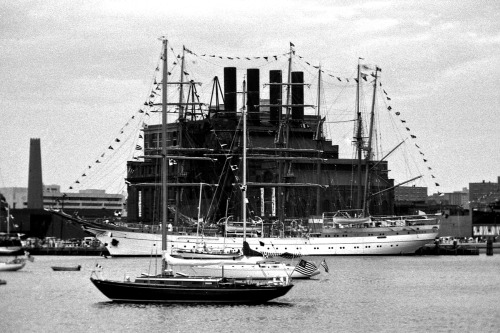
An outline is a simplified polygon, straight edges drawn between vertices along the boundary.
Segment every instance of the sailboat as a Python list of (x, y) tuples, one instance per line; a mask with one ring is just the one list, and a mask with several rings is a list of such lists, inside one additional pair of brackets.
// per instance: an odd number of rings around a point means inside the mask
[(27, 251), (25, 253), (22, 257), (18, 257), (16, 256), (15, 258), (5, 262), (0, 262), (0, 271), (17, 271), (25, 267), (27, 261), (33, 262), (34, 260)]
[[(277, 280), (261, 283), (250, 281), (240, 281), (223, 277), (212, 277), (202, 276), (196, 277), (174, 276), (173, 271), (169, 269), (167, 262), (163, 261), (162, 274), (154, 276), (149, 275), (137, 277), (134, 281), (127, 280), (123, 281), (107, 280), (99, 277), (95, 271), (92, 274), (90, 280), (104, 295), (114, 301), (121, 302), (172, 303), (263, 303), (285, 295), (294, 286), (289, 279)], [(168, 76), (167, 62), (168, 42), (166, 38), (162, 38), (164, 49), (163, 58), (162, 121), (163, 130), (162, 143), (162, 149), (163, 155), (162, 164), (162, 250), (165, 254), (167, 247), (167, 215), (168, 189), (167, 185), (168, 163), (166, 139), (167, 135), (166, 121), (167, 117), (167, 98)]]
[(26, 262), (24, 259), (16, 258), (6, 262), (0, 262), (0, 271), (16, 271), (21, 269), (25, 266)]
[[(0, 255), (14, 255), (17, 253), (22, 253), (22, 244), (20, 239), (19, 234), (10, 234), (10, 209), (8, 203), (4, 199), (2, 195), (0, 206), (6, 205), (6, 215), (5, 219), (7, 228), (6, 233), (0, 233)], [(0, 208), (0, 219), (2, 218), (1, 214), (2, 210)]]
[(169, 256), (170, 260), (180, 259), (193, 260), (203, 260), (203, 259), (212, 261), (215, 260), (231, 260), (233, 261), (242, 259), (244, 255), (240, 250), (228, 249), (225, 246), (214, 250), (212, 247), (208, 248), (206, 243), (200, 235), (199, 228), (201, 217), (200, 219), (201, 206), (202, 188), (203, 184), (200, 184), (199, 200), (198, 207), (197, 229), (196, 236), (197, 238), (196, 247), (192, 249), (175, 248), (173, 247), (169, 248), (170, 252)]
[[(356, 181), (359, 201), (355, 208), (363, 211), (332, 211), (319, 207), (322, 200), (333, 204), (334, 198), (320, 198), (327, 188), (332, 188), (326, 179), (321, 179), (322, 173), (336, 174), (336, 168), (340, 166), (354, 166), (354, 160), (339, 160), (331, 146), (331, 142), (324, 137), (322, 128), (324, 120), (320, 115), (320, 106), (318, 97), (317, 114), (308, 118), (293, 119), (294, 108), (308, 106), (301, 103), (292, 103), (294, 87), (304, 86), (303, 81), (294, 81), (291, 63), (294, 52), (290, 47), (288, 73), (288, 82), (282, 82), (279, 69), (279, 80), (269, 81), (270, 97), (272, 87), (288, 87), (285, 100), (280, 89), (277, 97), (267, 106), (271, 111), (262, 114), (262, 119), (253, 122), (254, 143), (251, 148), (253, 161), (262, 161), (258, 170), (252, 169), (253, 180), (248, 185), (248, 190), (272, 192), (273, 209), (271, 215), (276, 221), (272, 227), (279, 225), (279, 233), (257, 232), (246, 240), (251, 248), (266, 255), (277, 255), (288, 252), (309, 256), (362, 255), (389, 255), (412, 254), (422, 246), (433, 242), (439, 231), (439, 222), (437, 216), (399, 216), (373, 217), (368, 211), (370, 198), (375, 194), (369, 192), (369, 177), (360, 173)], [(149, 256), (154, 245), (161, 241), (161, 234), (153, 232), (142, 232), (124, 227), (112, 229), (107, 226), (93, 229), (98, 239), (105, 244), (111, 256)], [(316, 203), (316, 213), (309, 213), (299, 216), (308, 227), (294, 233), (285, 234), (285, 200), (292, 210), (303, 199)], [(240, 226), (247, 217), (243, 217), (230, 235), (221, 232), (202, 238), (208, 248), (222, 249), (227, 244), (236, 251), (244, 249)], [(224, 125), (238, 119), (225, 100), (224, 112), (214, 111), (212, 118), (201, 121), (192, 121), (191, 128), (206, 128), (215, 131), (212, 121), (220, 120), (219, 126), (227, 130)], [(170, 244), (178, 249), (194, 249), (199, 241), (198, 236), (171, 232), (168, 236)], [(181, 152), (200, 150), (196, 158), (201, 159), (216, 152), (220, 155), (234, 153), (236, 149), (230, 152), (226, 149), (214, 150), (201, 145), (185, 148), (180, 145), (177, 155), (171, 158), (184, 158)], [(292, 162), (308, 167), (303, 178), (312, 179), (316, 183), (293, 181), (296, 177), (292, 171)], [(285, 193), (292, 193), (296, 189), (316, 188), (315, 198), (302, 198), (297, 194), (293, 199), (287, 199)], [(358, 153), (358, 171), (372, 169), (377, 162), (372, 160), (370, 154), (363, 160), (360, 149)], [(289, 134), (295, 132), (302, 136), (294, 144)], [(178, 188), (188, 188), (192, 183), (177, 181)], [(278, 117), (273, 118), (272, 109), (279, 109)], [(318, 87), (321, 81), (321, 68), (318, 72)], [(200, 135), (197, 140), (206, 139), (211, 137)], [(138, 178), (136, 186), (144, 186)], [(261, 207), (266, 204), (263, 194)], [(281, 114), (281, 108), (286, 109), (286, 114)], [(177, 138), (183, 138), (180, 129)], [(256, 105), (262, 101), (257, 97)], [(304, 142), (307, 148), (300, 148)], [(358, 140), (359, 148), (364, 148)], [(259, 179), (254, 175), (260, 172)], [(264, 163), (272, 166), (262, 167)], [(362, 200), (361, 191), (365, 192)], [(266, 173), (271, 176), (266, 179)]]

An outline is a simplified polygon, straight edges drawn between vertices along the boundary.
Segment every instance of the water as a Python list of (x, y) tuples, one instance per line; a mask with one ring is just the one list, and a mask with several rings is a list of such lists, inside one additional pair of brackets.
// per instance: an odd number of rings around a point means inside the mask
[[(295, 286), (288, 294), (274, 302), (263, 305), (163, 305), (118, 304), (110, 302), (89, 281), (90, 273), (97, 263), (104, 267), (104, 277), (122, 279), (126, 273), (132, 278), (144, 271), (154, 273), (155, 264), (146, 258), (105, 259), (97, 257), (37, 256), (34, 263), (28, 263), (23, 270), (16, 272), (0, 272), (0, 279), (7, 280), (7, 285), (0, 286), (0, 332), (90, 332), (94, 331), (155, 332), (302, 332), (451, 332), (498, 332), (500, 328), (500, 255), (488, 256), (482, 254), (478, 256), (352, 257), (326, 257), (331, 273), (323, 273), (311, 281), (295, 281)], [(51, 265), (73, 265), (82, 264), (82, 270), (73, 272), (53, 272)], [(322, 258), (311, 258), (319, 264)]]

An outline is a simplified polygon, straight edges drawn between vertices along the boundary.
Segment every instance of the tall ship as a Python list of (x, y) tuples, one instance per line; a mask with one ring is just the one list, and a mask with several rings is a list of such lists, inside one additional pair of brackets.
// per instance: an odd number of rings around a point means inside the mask
[[(351, 159), (339, 158), (339, 147), (327, 138), (325, 126), (334, 122), (325, 115), (322, 94), (323, 77), (326, 72), (319, 66), (310, 66), (303, 70), (295, 62), (301, 59), (290, 42), (290, 50), (281, 56), (257, 57), (264, 64), (250, 68), (220, 65), (212, 66), (218, 57), (227, 61), (251, 59), (247, 57), (225, 57), (213, 55), (198, 55), (184, 47), (168, 68), (169, 79), (177, 74), (180, 80), (168, 82), (177, 85), (176, 96), (166, 96), (168, 103), (161, 103), (162, 81), (155, 78), (151, 94), (139, 113), (149, 115), (168, 114), (166, 145), (168, 149), (168, 202), (162, 202), (161, 190), (162, 128), (166, 125), (150, 123), (143, 125), (143, 143), (136, 146), (143, 154), (127, 162), (127, 222), (105, 224), (88, 221), (84, 224), (105, 245), (112, 256), (143, 256), (160, 255), (161, 229), (159, 218), (165, 205), (168, 212), (168, 242), (170, 249), (237, 252), (242, 250), (244, 233), (251, 248), (267, 255), (290, 253), (307, 256), (324, 255), (382, 255), (411, 254), (438, 236), (439, 222), (437, 215), (393, 216), (394, 188), (420, 178), (416, 177), (399, 184), (390, 178), (387, 156), (376, 159), (374, 151), (377, 88), (380, 84), (380, 68), (358, 63), (356, 76), (349, 83), (356, 91), (352, 136), (355, 153)], [(205, 77), (208, 67), (214, 67), (217, 75), (222, 74), (222, 85), (218, 76), (209, 77), (208, 83), (196, 81), (197, 75), (190, 67), (193, 63)], [(363, 111), (360, 102), (364, 89), (371, 91), (372, 106)], [(309, 80), (313, 72), (315, 91), (311, 93)], [(208, 66), (199, 66), (204, 59)], [(284, 66), (277, 61), (284, 58)], [(308, 105), (307, 99), (315, 100)], [(246, 121), (243, 127), (243, 113)]]

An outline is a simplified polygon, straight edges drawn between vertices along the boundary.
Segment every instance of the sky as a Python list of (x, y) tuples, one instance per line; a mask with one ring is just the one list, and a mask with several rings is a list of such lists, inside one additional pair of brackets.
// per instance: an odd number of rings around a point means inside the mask
[[(472, 182), (496, 182), (500, 172), (500, 22), (500, 3), (493, 1), (299, 1), (146, 1), (0, 1), (0, 153), (0, 187), (27, 187), (28, 179), (30, 138), (41, 138), (43, 184), (60, 184), (61, 191), (100, 187), (111, 193), (124, 190), (125, 161), (135, 155), (139, 128), (144, 115), (138, 112), (150, 94), (161, 50), (160, 36), (166, 36), (177, 53), (183, 45), (198, 56), (191, 55), (192, 67), (222, 69), (201, 54), (223, 55), (229, 57), (283, 55), (290, 51), (289, 46), (293, 42), (297, 67), (305, 68), (320, 65), (330, 83), (325, 83), (326, 103), (323, 107), (332, 121), (352, 118), (352, 110), (344, 103), (355, 99), (344, 96), (353, 92), (353, 84), (347, 85), (345, 79), (354, 76), (360, 58), (381, 68), (381, 112), (398, 114), (393, 123), (411, 148), (406, 149), (418, 155), (402, 161), (416, 161), (425, 177), (416, 185), (429, 187), (429, 193), (458, 191)], [(340, 130), (332, 124), (327, 132), (340, 148), (342, 157), (351, 158), (352, 131)], [(391, 159), (389, 166), (396, 183), (407, 179), (393, 171), (398, 164)]]

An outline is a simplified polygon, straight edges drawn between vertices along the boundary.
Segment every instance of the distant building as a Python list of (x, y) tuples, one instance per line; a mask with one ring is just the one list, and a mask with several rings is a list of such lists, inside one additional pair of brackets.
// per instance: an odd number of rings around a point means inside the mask
[(498, 177), (498, 183), (486, 182), (484, 181), (480, 183), (470, 183), (470, 201), (472, 213), (472, 227), (473, 235), (477, 237), (492, 237), (497, 240), (500, 235), (500, 177)]
[(465, 209), (469, 209), (469, 192), (467, 188), (463, 188), (463, 190), (461, 191), (455, 191), (451, 193), (447, 193), (449, 200), (449, 204), (459, 206)]
[(500, 191), (500, 186), (499, 188), (500, 180), (500, 175), (497, 183), (487, 182), (483, 181), (479, 183), (469, 183), (469, 200), (473, 206), (484, 204), (493, 201), (493, 197), (499, 195)]
[(422, 187), (410, 186), (408, 187), (402, 186), (394, 188), (394, 204), (395, 214), (400, 215), (410, 215), (417, 214), (422, 211), (428, 212), (427, 208), (425, 203), (427, 198), (427, 187)]
[[(100, 218), (116, 216), (126, 216), (124, 209), (125, 201), (125, 196), (121, 194), (108, 194), (105, 190), (95, 189), (80, 190), (78, 193), (64, 193), (60, 191), (60, 185), (43, 185), (43, 209), (63, 210), (66, 214), (77, 215), (83, 218)], [(28, 189), (20, 187), (9, 187), (7, 188), (0, 188), (0, 192), (4, 195), (11, 209), (24, 209), (28, 208), (27, 200), (28, 196)]]
[(424, 202), (427, 200), (427, 191), (428, 191), (427, 187), (411, 187), (399, 186), (401, 187), (397, 187), (394, 189), (395, 197), (395, 201)]

